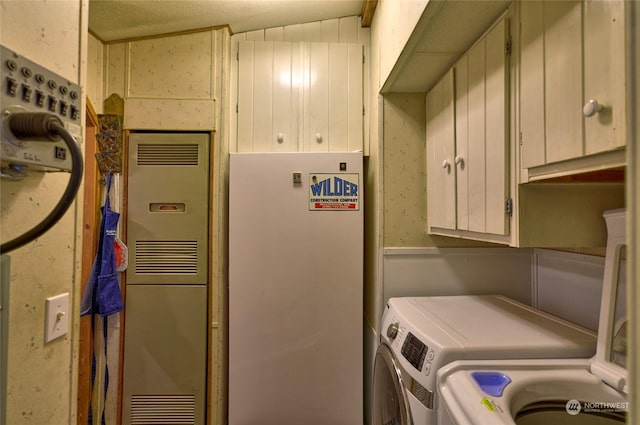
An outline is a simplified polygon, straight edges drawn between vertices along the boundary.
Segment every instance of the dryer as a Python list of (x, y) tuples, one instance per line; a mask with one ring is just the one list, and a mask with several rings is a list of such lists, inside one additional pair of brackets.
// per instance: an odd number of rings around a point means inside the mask
[(436, 425), (439, 402), (436, 390), (436, 376), (439, 369), (455, 360), (570, 358), (587, 358), (593, 355), (596, 349), (596, 335), (589, 330), (500, 295), (483, 295), (479, 296), (449, 296), (406, 298), (390, 298), (384, 311), (381, 326), (381, 339), (374, 363), (373, 390), (373, 425)]

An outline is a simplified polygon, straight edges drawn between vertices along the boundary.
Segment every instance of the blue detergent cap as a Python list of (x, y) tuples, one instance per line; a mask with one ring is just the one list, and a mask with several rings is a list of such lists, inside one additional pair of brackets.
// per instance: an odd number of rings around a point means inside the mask
[(501, 397), (505, 387), (512, 381), (509, 377), (503, 373), (499, 372), (479, 371), (470, 373), (472, 377), (483, 392), (490, 396)]

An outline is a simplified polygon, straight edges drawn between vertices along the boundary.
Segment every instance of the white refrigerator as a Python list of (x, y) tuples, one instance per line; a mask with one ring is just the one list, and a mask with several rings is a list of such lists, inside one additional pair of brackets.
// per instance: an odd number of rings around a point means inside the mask
[(362, 425), (363, 421), (363, 176), (362, 153), (231, 153), (230, 157), (229, 214), (229, 425)]

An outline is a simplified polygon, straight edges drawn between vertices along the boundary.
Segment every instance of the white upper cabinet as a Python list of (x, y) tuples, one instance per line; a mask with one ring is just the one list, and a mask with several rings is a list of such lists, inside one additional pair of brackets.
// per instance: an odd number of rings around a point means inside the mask
[[(601, 212), (625, 206), (625, 183), (619, 180), (570, 182), (574, 178), (549, 178), (624, 165), (624, 70), (622, 30), (617, 24), (624, 20), (620, 2), (524, 1), (515, 3), (471, 48), (464, 53), (426, 95), (427, 209), (428, 234), (471, 239), (520, 247), (564, 247), (579, 248), (604, 246), (607, 236)], [(518, 7), (521, 12), (521, 31), (516, 20)]]
[(520, 76), (520, 125), (521, 167), (526, 170), (525, 181), (570, 174), (624, 165), (625, 124), (624, 13), (625, 2), (620, 0), (597, 1), (521, 1)]
[(238, 103), (237, 107), (238, 151), (281, 151), (355, 151), (363, 149), (363, 48), (361, 44), (314, 42), (239, 41), (238, 50)]
[(508, 62), (508, 18), (502, 18), (462, 56), (454, 66), (426, 96), (427, 183), (428, 201), (429, 233), (435, 234), (458, 235), (481, 239), (493, 240), (493, 235), (504, 236), (509, 234), (509, 217), (505, 210), (505, 202), (509, 199), (508, 98), (509, 67)]

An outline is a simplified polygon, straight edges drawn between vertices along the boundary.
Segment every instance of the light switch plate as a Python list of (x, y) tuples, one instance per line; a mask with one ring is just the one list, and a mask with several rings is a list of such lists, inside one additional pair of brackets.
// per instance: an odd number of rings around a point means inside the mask
[(45, 344), (64, 335), (68, 332), (69, 300), (69, 293), (64, 293), (56, 296), (47, 298), (45, 305)]

